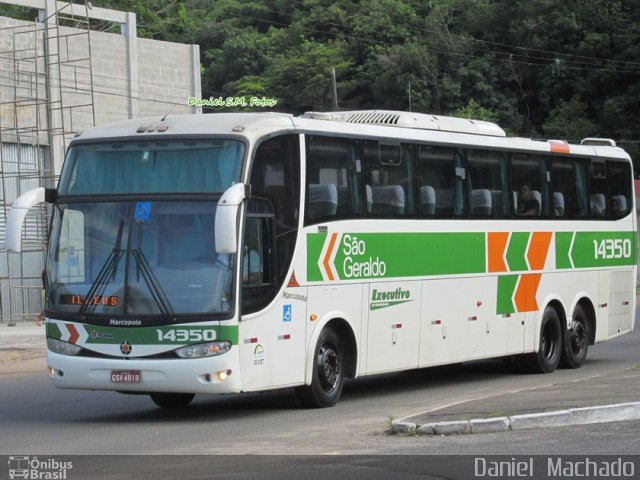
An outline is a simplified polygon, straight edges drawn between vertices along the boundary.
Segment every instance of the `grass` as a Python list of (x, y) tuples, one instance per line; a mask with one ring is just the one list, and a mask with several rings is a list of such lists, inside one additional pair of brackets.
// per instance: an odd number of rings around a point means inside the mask
[(394, 431), (393, 425), (394, 417), (390, 414), (389, 413), (387, 420), (387, 429), (385, 433), (390, 434), (388, 435), (396, 434), (395, 429)]
[(509, 414), (506, 412), (494, 412), (487, 415), (487, 418), (494, 418), (505, 417), (509, 417)]

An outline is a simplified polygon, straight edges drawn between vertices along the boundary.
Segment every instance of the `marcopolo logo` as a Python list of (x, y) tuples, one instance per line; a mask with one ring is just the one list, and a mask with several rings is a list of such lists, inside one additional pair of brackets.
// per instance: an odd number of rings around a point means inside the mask
[(73, 469), (73, 462), (69, 461), (59, 461), (53, 458), (41, 459), (37, 457), (19, 456), (10, 456), (8, 461), (9, 473), (9, 478), (13, 480), (17, 478), (45, 480), (67, 480), (67, 471)]
[(411, 292), (400, 287), (399, 287), (394, 290), (383, 290), (373, 289), (371, 298), (370, 309), (372, 311), (394, 306), (412, 301)]

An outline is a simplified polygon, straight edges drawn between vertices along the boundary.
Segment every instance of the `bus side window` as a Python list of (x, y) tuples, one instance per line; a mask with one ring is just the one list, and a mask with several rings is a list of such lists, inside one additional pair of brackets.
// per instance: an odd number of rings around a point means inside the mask
[[(550, 213), (549, 200), (551, 195), (549, 186), (547, 161), (546, 157), (540, 155), (521, 153), (513, 153), (511, 162), (511, 166), (513, 213), (518, 217), (548, 217)], [(559, 198), (560, 194), (556, 192), (553, 197), (555, 216), (560, 216)]]
[(555, 197), (555, 192), (559, 193), (563, 196), (564, 202), (564, 218), (586, 218), (588, 214), (587, 181), (587, 169), (583, 160), (575, 158), (571, 159), (554, 157), (551, 162), (551, 171), (552, 187)]
[[(254, 312), (262, 308), (270, 302), (277, 289), (275, 270), (275, 254), (274, 250), (275, 240), (275, 217), (271, 214), (262, 214), (248, 213), (245, 222), (241, 264), (242, 280), (242, 310), (243, 314)], [(265, 202), (262, 200), (252, 199), (248, 202)]]
[(606, 162), (601, 159), (592, 159), (590, 163), (589, 192), (589, 207), (591, 218), (602, 219), (609, 217), (609, 202), (607, 198)]
[(242, 282), (244, 287), (260, 287), (266, 284), (274, 283), (272, 263), (273, 243), (271, 238), (272, 224), (269, 220), (274, 218), (271, 216), (257, 216), (248, 215), (246, 220), (245, 231), (245, 240), (243, 248), (242, 271)]
[(508, 165), (506, 155), (500, 152), (485, 150), (469, 149), (467, 157), (468, 181), (471, 188), (471, 216), (485, 216), (497, 218), (503, 218), (510, 215), (512, 197), (509, 193), (508, 184)]
[(305, 217), (305, 225), (328, 220), (355, 218), (359, 217), (362, 213), (364, 203), (361, 198), (361, 182), (362, 168), (357, 141), (339, 138), (316, 136), (307, 136), (307, 152)]
[(631, 198), (631, 183), (632, 181), (630, 165), (624, 162), (610, 160), (607, 164), (608, 183), (610, 187), (611, 215), (613, 219), (617, 219), (622, 218), (629, 214), (632, 205)]
[[(272, 270), (267, 273), (264, 269), (261, 274), (262, 288), (253, 283), (258, 272), (247, 271), (249, 285), (260, 290), (251, 304), (244, 304), (248, 294), (243, 291), (243, 313), (255, 311), (267, 305), (275, 294), (277, 285), (282, 285), (290, 266), (297, 238), (300, 196), (300, 176), (299, 135), (289, 134), (270, 138), (261, 143), (256, 150), (250, 177), (252, 199), (247, 203), (247, 228), (252, 227), (252, 216), (266, 217), (274, 219), (269, 231), (273, 234), (270, 253), (272, 264), (261, 258), (260, 265), (272, 265)], [(245, 230), (245, 246), (251, 247), (246, 243), (255, 241), (255, 236), (247, 237), (253, 230)], [(247, 264), (257, 265), (249, 247)], [(262, 248), (264, 253), (267, 246), (263, 243)], [(267, 227), (263, 225), (262, 232), (266, 231)], [(263, 286), (272, 285), (268, 289)]]
[(422, 217), (439, 217), (452, 218), (458, 216), (463, 216), (466, 212), (466, 186), (465, 171), (462, 167), (462, 157), (455, 148), (428, 146), (419, 146), (418, 151), (418, 178), (420, 197), (420, 209)]
[(412, 216), (416, 213), (416, 197), (414, 189), (413, 160), (414, 146), (397, 143), (389, 144), (375, 141), (364, 141), (365, 178), (367, 187), (371, 190), (372, 204), (369, 213), (374, 216), (379, 216), (389, 218)]

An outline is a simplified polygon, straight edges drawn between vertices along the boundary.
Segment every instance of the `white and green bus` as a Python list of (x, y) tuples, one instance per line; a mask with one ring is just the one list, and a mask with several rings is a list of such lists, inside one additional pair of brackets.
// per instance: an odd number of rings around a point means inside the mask
[(48, 202), (53, 210), (46, 270), (46, 328), (49, 372), (56, 387), (149, 394), (160, 407), (185, 406), (199, 393), (220, 394), (295, 387), (303, 404), (314, 407), (334, 406), (341, 394), (345, 378), (497, 357), (513, 359), (530, 371), (551, 372), (559, 366), (580, 368), (590, 345), (632, 331), (635, 317), (636, 222), (630, 157), (611, 140), (585, 139), (581, 145), (509, 137), (493, 123), (404, 112), (311, 112), (299, 117), (272, 113), (214, 114), (131, 120), (86, 131), (71, 141), (57, 190), (36, 189), (21, 196), (11, 210), (6, 242), (9, 251), (19, 251), (24, 213), (37, 203)]

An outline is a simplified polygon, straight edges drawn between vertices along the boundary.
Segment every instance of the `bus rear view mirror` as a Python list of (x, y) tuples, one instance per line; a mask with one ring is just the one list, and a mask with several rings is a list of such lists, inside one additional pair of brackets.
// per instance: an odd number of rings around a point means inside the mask
[(239, 183), (234, 185), (225, 191), (218, 202), (215, 220), (215, 240), (216, 252), (219, 254), (233, 254), (237, 252), (238, 233), (237, 222), (239, 208), (243, 201), (250, 197), (250, 186), (248, 185)]
[(31, 208), (41, 203), (45, 202), (52, 203), (55, 197), (55, 189), (47, 189), (40, 187), (26, 192), (16, 199), (10, 210), (7, 221), (5, 237), (5, 248), (10, 252), (20, 253), (21, 249), (22, 231), (25, 217)]

